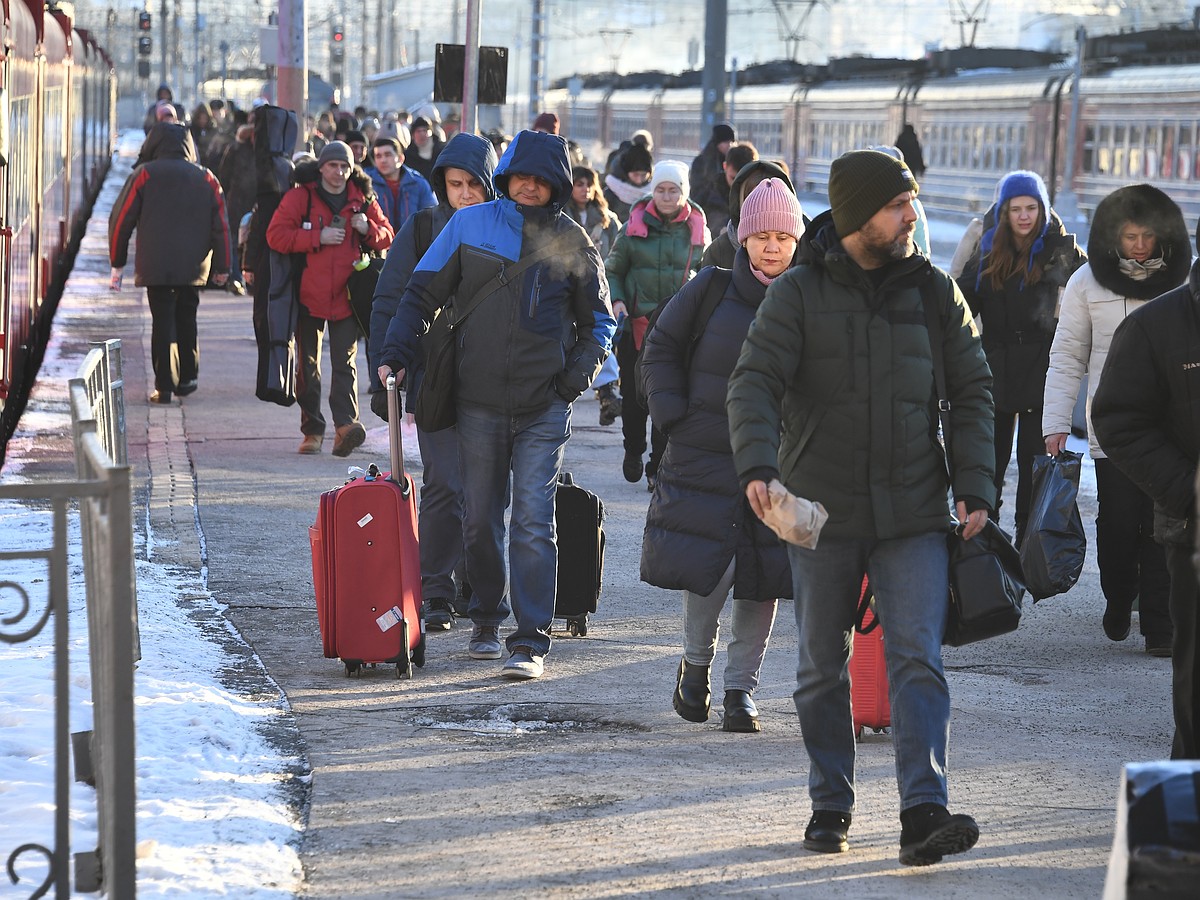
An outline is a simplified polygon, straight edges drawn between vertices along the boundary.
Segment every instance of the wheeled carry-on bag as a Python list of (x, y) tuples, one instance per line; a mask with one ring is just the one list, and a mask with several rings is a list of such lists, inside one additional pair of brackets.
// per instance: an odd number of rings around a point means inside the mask
[(856, 625), (853, 637), (853, 649), (849, 664), (853, 724), (856, 738), (861, 738), (869, 728), (878, 733), (891, 727), (889, 691), (884, 651), (884, 634), (868, 602), (869, 583), (864, 579), (857, 618), (862, 626)]
[(575, 484), (571, 473), (562, 473), (557, 486), (555, 520), (557, 536), (558, 560), (555, 617), (566, 619), (568, 633), (577, 636), (587, 635), (589, 615), (595, 612), (601, 591), (605, 543), (603, 503), (598, 496)]
[(325, 658), (341, 658), (348, 675), (360, 674), (364, 665), (395, 664), (397, 676), (412, 676), (414, 666), (424, 665), (426, 641), (421, 613), (422, 602), (417, 523), (416, 488), (412, 478), (404, 472), (400, 428), (402, 418), (394, 378), (388, 378), (391, 472), (382, 474), (376, 464), (341, 487), (322, 494), (316, 522), (309, 530), (318, 616)]

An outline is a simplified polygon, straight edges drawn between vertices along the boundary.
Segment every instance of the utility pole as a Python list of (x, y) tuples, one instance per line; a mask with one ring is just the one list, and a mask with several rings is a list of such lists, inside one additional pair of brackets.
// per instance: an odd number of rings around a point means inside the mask
[(529, 122), (541, 112), (544, 94), (546, 24), (546, 0), (532, 0), (532, 13), (531, 20), (532, 26), (530, 56), (530, 102)]
[(304, 0), (279, 0), (276, 104), (283, 108), (293, 110), (302, 124), (307, 108), (307, 82), (308, 70), (306, 5)]
[(725, 97), (726, 81), (725, 58), (726, 54), (727, 0), (706, 0), (705, 39), (705, 56), (702, 77), (702, 120), (701, 139), (705, 142), (713, 126), (726, 118), (726, 101)]
[(161, 62), (160, 83), (168, 83), (169, 79), (168, 71), (169, 43), (169, 13), (168, 0), (161, 0), (160, 13), (160, 26), (162, 30), (160, 42), (160, 56)]
[(467, 0), (466, 27), (466, 39), (464, 49), (464, 69), (463, 92), (461, 115), (461, 130), (469, 134), (476, 134), (478, 130), (478, 90), (479, 68), (480, 25), (482, 0)]
[(202, 101), (201, 88), (202, 79), (200, 69), (200, 55), (201, 23), (199, 7), (199, 0), (194, 0), (194, 33), (193, 56), (193, 73), (192, 82), (194, 86), (196, 97), (196, 106)]

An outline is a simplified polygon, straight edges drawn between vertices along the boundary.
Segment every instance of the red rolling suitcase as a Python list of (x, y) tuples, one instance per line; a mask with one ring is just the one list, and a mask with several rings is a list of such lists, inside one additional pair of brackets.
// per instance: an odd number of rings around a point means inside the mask
[(859, 607), (860, 626), (856, 625), (849, 667), (853, 724), (856, 737), (861, 737), (867, 728), (880, 732), (890, 727), (890, 702), (884, 651), (884, 634), (867, 602), (869, 582), (864, 578)]
[(412, 478), (403, 472), (399, 402), (393, 379), (389, 379), (389, 427), (392, 473), (383, 473), (372, 463), (366, 474), (321, 495), (316, 522), (309, 530), (317, 608), (325, 658), (341, 658), (349, 675), (360, 674), (364, 664), (395, 663), (398, 675), (412, 676), (412, 667), (424, 665), (425, 650), (417, 524), (416, 489)]

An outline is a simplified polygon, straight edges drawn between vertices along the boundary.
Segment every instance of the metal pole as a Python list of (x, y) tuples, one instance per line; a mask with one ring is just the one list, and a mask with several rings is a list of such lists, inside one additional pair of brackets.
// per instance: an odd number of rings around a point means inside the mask
[(1066, 155), (1063, 168), (1063, 188), (1056, 198), (1055, 207), (1061, 218), (1069, 227), (1078, 228), (1082, 219), (1074, 186), (1076, 165), (1077, 137), (1080, 113), (1083, 66), (1086, 48), (1086, 30), (1081, 26), (1076, 29), (1077, 48), (1074, 69), (1066, 149)]
[(702, 77), (702, 144), (706, 141), (712, 127), (726, 117), (725, 89), (726, 85), (725, 60), (726, 50), (727, 0), (707, 0), (705, 24), (705, 56)]
[(194, 0), (194, 35), (193, 58), (193, 82), (195, 89), (197, 106), (203, 99), (200, 88), (202, 81), (200, 70), (200, 46), (201, 34), (200, 23), (199, 0)]
[(461, 118), (461, 130), (469, 134), (476, 134), (478, 130), (478, 94), (480, 26), (482, 0), (467, 0), (466, 25), (466, 38), (464, 50), (464, 73)]
[(546, 22), (545, 0), (533, 0), (531, 22), (532, 26), (530, 56), (529, 120), (532, 121), (541, 111), (543, 96), (542, 84), (544, 75)]
[(160, 11), (160, 27), (161, 31), (160, 46), (160, 59), (161, 63), (160, 78), (160, 83), (168, 83), (168, 69), (169, 23), (168, 0), (161, 0)]
[[(276, 104), (284, 108), (293, 110), (302, 124), (307, 110), (307, 29), (305, 0), (280, 0), (278, 32)], [(303, 138), (303, 126), (300, 131)]]

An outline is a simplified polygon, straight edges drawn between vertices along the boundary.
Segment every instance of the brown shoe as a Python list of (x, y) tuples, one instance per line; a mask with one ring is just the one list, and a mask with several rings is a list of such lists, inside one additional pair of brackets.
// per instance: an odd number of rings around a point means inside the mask
[(321, 453), (324, 437), (320, 434), (310, 434), (305, 435), (298, 449), (298, 453), (308, 455), (315, 455)]
[(339, 457), (345, 457), (364, 442), (366, 435), (365, 429), (360, 423), (356, 422), (337, 427), (332, 454)]

